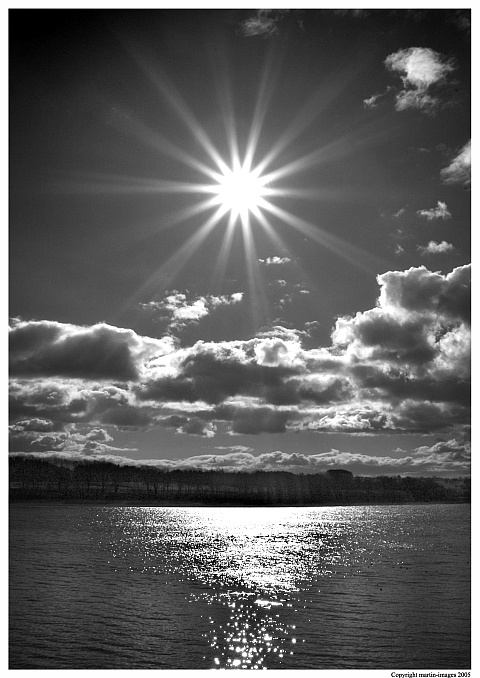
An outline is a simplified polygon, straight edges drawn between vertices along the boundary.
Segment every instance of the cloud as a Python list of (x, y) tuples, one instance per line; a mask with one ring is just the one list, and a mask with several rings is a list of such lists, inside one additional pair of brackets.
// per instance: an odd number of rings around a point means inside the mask
[(435, 322), (448, 325), (452, 321), (459, 322), (469, 322), (470, 318), (471, 288), (471, 265), (467, 265), (452, 269), (451, 273), (444, 275), (437, 272), (432, 272), (423, 266), (411, 268), (405, 271), (390, 271), (376, 277), (381, 287), (378, 303), (380, 307), (398, 316), (405, 316), (412, 312), (423, 315), (430, 322)]
[(381, 93), (377, 93), (363, 100), (364, 108), (369, 109), (377, 108), (380, 100), (384, 97), (391, 91), (392, 87), (388, 86), (385, 91)]
[[(337, 317), (329, 346), (312, 346), (311, 334), (316, 326), (313, 320), (302, 330), (275, 325), (246, 340), (198, 342), (182, 348), (171, 340), (142, 337), (129, 330), (96, 325), (90, 328), (38, 321), (13, 323), (12, 358), (15, 369), (10, 385), (10, 409), (14, 450), (63, 450), (70, 446), (86, 445), (91, 452), (112, 444), (100, 430), (136, 428), (173, 427), (177, 433), (213, 437), (219, 426), (231, 434), (283, 433), (304, 430), (370, 435), (380, 432), (446, 432), (468, 423), (470, 414), (470, 266), (461, 266), (445, 275), (422, 266), (400, 271), (388, 271), (378, 276), (379, 292), (376, 306), (353, 315)], [(68, 351), (85, 350), (85, 337), (104, 342), (106, 356), (113, 340), (124, 347), (126, 358), (104, 369), (89, 356), (67, 362), (65, 347), (57, 352), (57, 343), (68, 342)], [(90, 427), (91, 435), (80, 440), (72, 436), (71, 425)], [(126, 363), (137, 378), (123, 381)]]
[(259, 9), (254, 16), (247, 19), (240, 24), (240, 30), (242, 35), (246, 37), (258, 36), (259, 35), (267, 37), (277, 34), (279, 30), (278, 23), (287, 10), (281, 10)]
[(229, 306), (240, 303), (243, 298), (243, 293), (239, 292), (229, 295), (213, 296), (215, 295), (200, 296), (191, 301), (186, 300), (188, 296), (175, 290), (166, 294), (164, 299), (160, 301), (153, 301), (139, 305), (145, 311), (152, 312), (156, 314), (158, 318), (168, 320), (168, 329), (173, 329), (180, 330), (191, 324), (197, 324), (204, 318), (221, 307)]
[(53, 429), (72, 423), (81, 423), (97, 425), (113, 425), (121, 429), (136, 428), (145, 428), (154, 424), (154, 412), (151, 408), (140, 406), (134, 399), (133, 395), (127, 387), (122, 388), (118, 386), (93, 384), (75, 381), (59, 379), (55, 380), (37, 378), (33, 380), (27, 379), (12, 379), (10, 385), (10, 415), (13, 421), (23, 420), (25, 417), (46, 419), (55, 422)]
[(159, 420), (159, 423), (166, 428), (175, 428), (177, 433), (202, 436), (210, 438), (214, 436), (216, 431), (216, 427), (213, 423), (197, 417), (190, 418), (185, 416), (177, 415), (170, 415)]
[(453, 60), (447, 58), (430, 48), (413, 47), (402, 49), (387, 56), (384, 63), (389, 70), (400, 75), (404, 89), (397, 93), (395, 106), (398, 112), (412, 108), (421, 110), (427, 113), (431, 113), (441, 106), (442, 101), (438, 94), (439, 85), (445, 85), (449, 74), (456, 69)]
[(172, 343), (168, 340), (159, 340), (139, 337), (133, 330), (118, 328), (102, 323), (89, 327), (84, 327), (48, 321), (25, 321), (13, 319), (9, 332), (10, 354), (10, 375), (35, 376), (50, 376), (59, 375), (63, 377), (96, 380), (136, 381), (139, 377), (137, 360), (167, 353), (172, 350)]
[(108, 445), (114, 438), (104, 429), (94, 427), (85, 433), (79, 432), (74, 425), (65, 426), (61, 431), (53, 422), (32, 419), (17, 422), (9, 427), (10, 438), (9, 443), (10, 452), (44, 453), (57, 452), (63, 452), (68, 455), (90, 456), (98, 453), (103, 454), (113, 452), (133, 452), (133, 448), (119, 448)]
[[(345, 452), (334, 448), (327, 452), (312, 454), (307, 454), (277, 450), (256, 455), (250, 449), (243, 446), (233, 446), (229, 448), (215, 448), (229, 450), (223, 454), (209, 453), (177, 460), (163, 459), (136, 460), (113, 455), (110, 451), (95, 453), (95, 459), (137, 466), (153, 466), (164, 470), (185, 469), (234, 471), (251, 473), (261, 471), (282, 471), (305, 474), (325, 472), (333, 468), (341, 467), (357, 475), (423, 475), (427, 473), (443, 474), (448, 473), (463, 474), (468, 472), (470, 463), (470, 443), (456, 439), (436, 443), (430, 447), (421, 447), (408, 453), (400, 449), (395, 451), (396, 456), (384, 455), (380, 456), (358, 453)], [(88, 452), (58, 451), (48, 455), (49, 457), (69, 459), (89, 456)]]
[(275, 265), (282, 265), (291, 263), (292, 260), (288, 257), (284, 257), (272, 256), (273, 257), (268, 257), (265, 259), (259, 259), (258, 261), (261, 263), (265, 264), (266, 266)]
[(446, 203), (438, 201), (436, 207), (429, 209), (418, 210), (417, 213), (420, 216), (424, 217), (428, 220), (444, 219), (448, 219), (452, 216), (447, 207)]
[(429, 241), (428, 245), (424, 246), (417, 246), (417, 248), (420, 252), (422, 256), (433, 254), (440, 254), (454, 251), (455, 247), (450, 243), (443, 241), (439, 243), (434, 241)]
[(469, 186), (471, 182), (471, 141), (469, 140), (460, 150), (447, 167), (442, 169), (440, 174), (443, 184), (464, 184), (465, 186)]

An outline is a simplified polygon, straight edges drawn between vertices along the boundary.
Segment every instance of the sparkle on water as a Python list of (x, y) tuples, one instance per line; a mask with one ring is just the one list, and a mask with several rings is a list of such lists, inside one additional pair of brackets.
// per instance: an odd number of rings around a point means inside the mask
[[(201, 590), (191, 593), (191, 600), (213, 610), (206, 620), (208, 626), (203, 635), (213, 654), (213, 669), (266, 669), (282, 664), (295, 653), (297, 645), (295, 613), (305, 606), (304, 592), (315, 571), (317, 576), (331, 576), (333, 571), (341, 572), (345, 565), (351, 570), (365, 554), (356, 552), (357, 541), (352, 523), (347, 526), (344, 515), (349, 509), (322, 508), (322, 532), (311, 533), (310, 517), (316, 514), (309, 509), (278, 508), (274, 510), (257, 508), (207, 510), (194, 508), (176, 509), (125, 509), (115, 517), (124, 521), (134, 551), (137, 540), (143, 554), (142, 571), (147, 572), (164, 571), (196, 582)], [(351, 553), (342, 553), (340, 546), (347, 530), (350, 534)], [(170, 519), (175, 527), (174, 533), (169, 530)]]

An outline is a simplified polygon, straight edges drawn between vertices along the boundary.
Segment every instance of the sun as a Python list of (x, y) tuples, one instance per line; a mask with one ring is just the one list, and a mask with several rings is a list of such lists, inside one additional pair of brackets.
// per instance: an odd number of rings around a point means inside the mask
[(239, 216), (243, 219), (251, 212), (258, 215), (258, 208), (264, 205), (264, 200), (268, 193), (266, 186), (266, 180), (260, 176), (259, 172), (251, 169), (248, 162), (241, 163), (237, 160), (231, 168), (224, 166), (221, 174), (216, 175), (218, 183), (214, 188), (214, 203), (219, 205), (223, 213), (230, 212), (234, 220)]

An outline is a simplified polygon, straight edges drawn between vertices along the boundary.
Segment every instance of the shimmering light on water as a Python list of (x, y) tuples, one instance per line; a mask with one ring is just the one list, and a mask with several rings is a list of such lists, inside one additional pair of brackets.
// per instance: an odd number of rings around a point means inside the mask
[(469, 506), (428, 506), (292, 508), (229, 508), (75, 507), (12, 507), (11, 644), (12, 668), (175, 668), (264, 669), (386, 668), (396, 666), (467, 668), (469, 661)]

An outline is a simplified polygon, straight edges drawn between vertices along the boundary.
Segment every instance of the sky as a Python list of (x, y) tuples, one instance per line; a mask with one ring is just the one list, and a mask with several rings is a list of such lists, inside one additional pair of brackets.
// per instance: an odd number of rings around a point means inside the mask
[(470, 10), (260, 10), (248, 9), (78, 10), (18, 9), (9, 12), (9, 179), (10, 451), (75, 459), (94, 458), (171, 468), (208, 468), (315, 473), (341, 467), (359, 475), (469, 476), (470, 472)]

